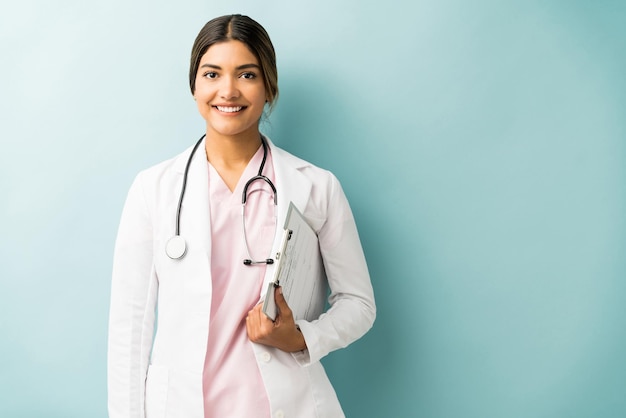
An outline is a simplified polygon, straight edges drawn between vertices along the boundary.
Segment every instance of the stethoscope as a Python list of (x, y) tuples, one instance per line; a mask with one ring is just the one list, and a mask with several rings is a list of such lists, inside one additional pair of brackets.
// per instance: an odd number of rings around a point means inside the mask
[[(185, 240), (180, 234), (180, 220), (182, 204), (186, 188), (189, 169), (194, 156), (196, 152), (206, 135), (203, 135), (197, 142), (192, 150), (187, 162), (184, 173), (182, 186), (176, 214), (176, 222), (175, 235), (169, 239), (166, 245), (165, 251), (168, 257), (172, 259), (180, 259), (184, 257), (187, 251), (187, 245)], [(262, 174), (264, 169), (267, 157), (267, 146), (265, 138), (261, 135), (261, 141), (263, 148), (263, 158), (258, 170), (258, 174), (247, 181), (242, 192), (242, 216), (244, 240), (248, 258), (243, 260), (243, 265), (273, 264), (274, 260), (270, 258), (263, 260), (255, 260), (251, 257), (246, 233), (245, 214), (245, 210), (247, 199), (247, 192), (250, 185), (254, 182), (259, 180), (263, 180), (271, 187), (273, 194), (274, 206), (277, 207), (277, 194), (275, 186), (270, 179)]]

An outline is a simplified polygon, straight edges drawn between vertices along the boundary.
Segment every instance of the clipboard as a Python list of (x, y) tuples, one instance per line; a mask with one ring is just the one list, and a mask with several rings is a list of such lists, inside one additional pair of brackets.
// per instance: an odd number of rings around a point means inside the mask
[(303, 319), (310, 321), (317, 319), (324, 312), (328, 291), (328, 282), (320, 251), (317, 234), (294, 204), (290, 202), (284, 226), (284, 230), (279, 252), (276, 255), (276, 263), (273, 279), (268, 285), (263, 305), (263, 311), (270, 319), (275, 320), (278, 312), (274, 297), (276, 287), (281, 286), (285, 298), (296, 320)]

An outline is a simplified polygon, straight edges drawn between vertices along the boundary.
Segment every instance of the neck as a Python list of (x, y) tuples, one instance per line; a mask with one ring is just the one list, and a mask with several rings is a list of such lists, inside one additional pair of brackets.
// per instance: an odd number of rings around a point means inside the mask
[(249, 134), (234, 136), (227, 136), (211, 134), (207, 134), (205, 144), (205, 149), (208, 161), (215, 166), (229, 167), (234, 168), (238, 166), (246, 166), (258, 149), (261, 144), (261, 137), (260, 132), (256, 131)]

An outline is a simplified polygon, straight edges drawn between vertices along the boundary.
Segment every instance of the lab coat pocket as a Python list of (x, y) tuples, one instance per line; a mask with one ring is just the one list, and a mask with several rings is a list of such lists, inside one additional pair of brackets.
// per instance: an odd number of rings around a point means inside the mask
[(146, 418), (166, 418), (166, 410), (168, 386), (168, 369), (160, 366), (150, 365), (148, 369), (146, 381), (145, 406)]

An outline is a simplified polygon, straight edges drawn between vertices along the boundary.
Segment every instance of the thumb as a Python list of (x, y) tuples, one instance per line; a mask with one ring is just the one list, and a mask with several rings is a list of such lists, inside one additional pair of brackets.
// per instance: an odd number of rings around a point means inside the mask
[(276, 289), (275, 294), (275, 301), (278, 308), (279, 312), (282, 316), (287, 315), (291, 313), (291, 311), (283, 294), (283, 290), (280, 286)]

